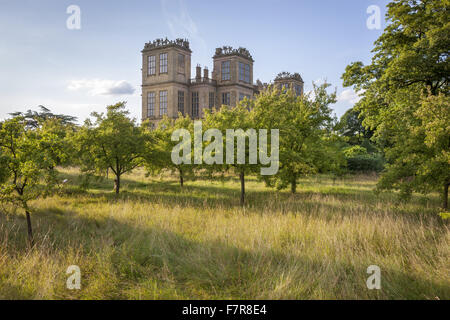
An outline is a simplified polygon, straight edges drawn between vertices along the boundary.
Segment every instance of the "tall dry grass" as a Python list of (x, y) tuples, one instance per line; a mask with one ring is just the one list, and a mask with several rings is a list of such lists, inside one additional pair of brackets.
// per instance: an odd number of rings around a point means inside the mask
[[(300, 180), (297, 195), (269, 190), (253, 179), (247, 183), (247, 207), (239, 208), (239, 184), (236, 180), (188, 182), (182, 191), (174, 178), (148, 179), (140, 172), (126, 177), (122, 194), (116, 199), (112, 192), (112, 180), (95, 182), (87, 192), (79, 190), (76, 169), (63, 171), (70, 183), (63, 194), (34, 202), (32, 219), (37, 245), (29, 252), (26, 243), (26, 223), (22, 212), (6, 208), (7, 212), (0, 213), (0, 298), (7, 299), (341, 299), (450, 299), (450, 235), (447, 223), (437, 216), (438, 196), (414, 196), (410, 203), (398, 203), (394, 194), (375, 195), (372, 191), (375, 181), (374, 177), (363, 176), (334, 181), (323, 176)], [(80, 290), (67, 290), (66, 285), (66, 270), (69, 265), (79, 265), (82, 274)], [(381, 269), (381, 290), (369, 290), (366, 286), (368, 265), (378, 265)]]

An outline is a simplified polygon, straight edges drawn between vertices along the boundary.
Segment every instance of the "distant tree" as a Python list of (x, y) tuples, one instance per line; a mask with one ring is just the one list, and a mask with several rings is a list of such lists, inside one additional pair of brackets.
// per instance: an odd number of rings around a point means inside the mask
[(341, 117), (339, 122), (336, 127), (337, 131), (342, 135), (349, 138), (349, 142), (352, 144), (362, 144), (364, 139), (370, 139), (373, 135), (373, 131), (364, 127), (362, 123), (363, 119), (360, 116), (360, 112), (354, 109), (355, 108), (351, 108), (346, 111), (344, 115)]
[(315, 173), (321, 170), (341, 168), (340, 162), (342, 157), (337, 155), (337, 149), (333, 147), (334, 143), (331, 132), (333, 120), (331, 113), (330, 105), (336, 101), (336, 93), (328, 94), (326, 90), (329, 84), (324, 84), (320, 86), (314, 86), (314, 98), (307, 96), (298, 97), (290, 90), (281, 92), (275, 88), (271, 87), (259, 94), (255, 100), (253, 112), (258, 128), (279, 129), (279, 150), (280, 166), (277, 175), (263, 177), (267, 184), (282, 189), (290, 185), (292, 194), (296, 192), (297, 180), (300, 176)]
[(443, 207), (448, 208), (448, 187), (450, 183), (448, 153), (450, 146), (448, 119), (445, 115), (450, 113), (450, 105), (448, 100), (450, 71), (449, 59), (450, 37), (450, 27), (448, 11), (448, 1), (435, 0), (421, 1), (397, 0), (388, 4), (387, 20), (389, 24), (375, 43), (374, 54), (370, 65), (364, 66), (362, 62), (355, 62), (347, 66), (343, 76), (344, 86), (353, 86), (356, 91), (361, 93), (362, 98), (355, 106), (355, 110), (361, 112), (364, 127), (374, 130), (373, 138), (383, 150), (388, 163), (378, 186), (381, 189), (400, 189), (404, 196), (409, 196), (413, 191), (426, 192), (433, 190), (441, 190), (443, 199)]
[(52, 193), (58, 184), (57, 174), (54, 168), (59, 163), (64, 162), (67, 157), (66, 151), (70, 149), (69, 143), (65, 137), (59, 134), (64, 127), (59, 120), (54, 119), (41, 122), (37, 128), (30, 128), (26, 119), (20, 115), (2, 122), (0, 130), (0, 161), (2, 165), (0, 172), (0, 200), (21, 207), (25, 212), (27, 221), (28, 237), (30, 246), (34, 245), (29, 202), (39, 197), (44, 197)]
[(44, 106), (40, 105), (39, 107), (40, 111), (29, 110), (25, 112), (16, 112), (10, 113), (11, 116), (16, 117), (23, 117), (28, 127), (37, 128), (39, 124), (47, 120), (52, 119), (57, 119), (63, 125), (73, 126), (76, 124), (77, 118), (69, 115), (60, 114), (56, 114), (52, 113), (49, 109)]
[(116, 103), (118, 104), (108, 106), (106, 114), (93, 112), (92, 115), (96, 120), (93, 124), (88, 118), (73, 139), (79, 158), (79, 164), (83, 172), (101, 175), (110, 170), (115, 174), (114, 187), (115, 193), (119, 195), (121, 184), (121, 176), (125, 173), (130, 172), (141, 164), (144, 154), (145, 138), (141, 128), (136, 124), (136, 120), (129, 117), (129, 113), (125, 108), (127, 103), (123, 102)]

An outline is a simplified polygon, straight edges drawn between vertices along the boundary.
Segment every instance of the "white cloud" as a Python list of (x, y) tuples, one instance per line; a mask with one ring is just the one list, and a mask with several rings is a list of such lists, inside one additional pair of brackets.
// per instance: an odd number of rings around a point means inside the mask
[(206, 50), (206, 42), (200, 34), (196, 24), (190, 15), (187, 8), (184, 0), (161, 0), (162, 11), (173, 38), (186, 38), (200, 46), (202, 50)]
[(81, 80), (73, 80), (68, 83), (67, 89), (74, 91), (87, 91), (90, 95), (94, 96), (105, 95), (131, 95), (135, 92), (135, 88), (128, 82), (124, 80), (115, 81), (115, 80), (88, 79), (83, 79)]
[(343, 102), (348, 103), (353, 105), (354, 104), (358, 102), (361, 98), (353, 89), (347, 89), (338, 94), (337, 99), (338, 102)]

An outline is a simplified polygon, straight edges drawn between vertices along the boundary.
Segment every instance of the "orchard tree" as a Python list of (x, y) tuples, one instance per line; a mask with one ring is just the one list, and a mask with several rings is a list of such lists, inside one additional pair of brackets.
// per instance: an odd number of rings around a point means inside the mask
[(413, 191), (424, 192), (438, 190), (442, 193), (444, 209), (448, 207), (449, 163), (447, 158), (450, 147), (448, 136), (448, 118), (438, 118), (438, 115), (449, 113), (450, 107), (448, 98), (450, 70), (449, 66), (450, 28), (448, 9), (449, 2), (439, 0), (417, 1), (397, 0), (388, 4), (387, 20), (389, 24), (375, 43), (374, 54), (370, 65), (365, 66), (360, 62), (354, 62), (347, 67), (343, 76), (344, 86), (353, 86), (356, 91), (361, 93), (362, 98), (354, 107), (364, 118), (363, 125), (367, 128), (374, 130), (373, 138), (383, 150), (388, 164), (377, 187), (381, 189), (397, 189), (402, 191), (402, 195), (409, 196)]
[[(245, 175), (256, 172), (259, 166), (254, 160), (252, 164), (250, 158), (256, 156), (258, 150), (250, 150), (250, 136), (257, 137), (256, 127), (248, 99), (244, 99), (235, 107), (223, 106), (218, 110), (209, 111), (205, 109), (205, 115), (203, 123), (203, 130), (207, 136), (204, 142), (204, 149), (211, 155), (210, 159), (214, 161), (204, 167), (209, 170), (222, 171), (232, 170), (239, 176), (240, 184), (240, 205), (244, 207), (245, 201)], [(218, 129), (220, 132), (220, 136), (208, 135), (208, 129)], [(243, 161), (238, 160), (240, 152), (243, 156)], [(232, 141), (234, 147), (230, 147)], [(226, 144), (230, 144), (229, 148)], [(219, 163), (219, 159), (223, 160)]]
[(292, 194), (296, 192), (297, 180), (300, 176), (314, 173), (327, 168), (339, 168), (340, 164), (336, 165), (340, 159), (333, 148), (334, 141), (338, 137), (332, 137), (331, 132), (332, 120), (330, 105), (336, 101), (336, 95), (327, 93), (328, 83), (318, 86), (314, 85), (314, 99), (308, 95), (302, 96), (296, 96), (292, 90), (283, 91), (270, 87), (258, 95), (254, 103), (254, 120), (258, 128), (273, 129), (279, 129), (279, 157), (280, 165), (277, 175), (263, 177), (267, 184), (278, 189), (283, 189), (290, 185)]
[(53, 119), (42, 122), (36, 127), (30, 128), (25, 118), (20, 115), (2, 122), (0, 130), (0, 160), (2, 167), (0, 171), (0, 201), (15, 205), (23, 209), (26, 215), (29, 245), (33, 246), (34, 242), (31, 220), (31, 210), (28, 203), (32, 200), (50, 195), (58, 185), (57, 173), (55, 169), (56, 165), (63, 163), (67, 160), (68, 156), (67, 150), (71, 148), (69, 142), (61, 132), (65, 127), (59, 120)]
[(172, 151), (178, 142), (172, 140), (171, 138), (174, 131), (180, 129), (187, 129), (192, 138), (193, 135), (193, 121), (188, 115), (184, 116), (180, 113), (176, 119), (169, 118), (166, 116), (159, 122), (157, 127), (153, 129), (150, 126), (148, 122), (142, 123), (147, 137), (145, 145), (144, 162), (146, 168), (149, 173), (156, 173), (165, 169), (178, 173), (180, 186), (183, 187), (186, 176), (192, 176), (194, 171), (194, 165), (182, 163), (178, 164), (174, 163), (171, 158)]
[(88, 118), (73, 139), (79, 158), (79, 164), (84, 172), (101, 175), (110, 170), (114, 173), (115, 177), (114, 184), (114, 192), (119, 195), (121, 184), (121, 176), (126, 173), (130, 172), (141, 164), (144, 155), (145, 139), (142, 128), (136, 125), (136, 120), (129, 117), (129, 113), (125, 108), (127, 103), (123, 102), (116, 103), (118, 104), (108, 106), (106, 114), (93, 112), (92, 115), (96, 120), (92, 123)]

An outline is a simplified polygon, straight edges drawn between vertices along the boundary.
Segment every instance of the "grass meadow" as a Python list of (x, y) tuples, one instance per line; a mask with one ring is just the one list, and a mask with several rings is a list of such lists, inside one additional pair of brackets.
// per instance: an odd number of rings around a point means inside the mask
[[(267, 188), (254, 178), (248, 177), (245, 209), (239, 206), (239, 184), (238, 179), (186, 181), (184, 188), (180, 188), (177, 177), (145, 177), (144, 172), (138, 171), (123, 178), (123, 189), (118, 197), (114, 196), (112, 179), (94, 182), (87, 190), (80, 189), (77, 169), (59, 170), (69, 180), (62, 192), (52, 197), (32, 202), (32, 217), (36, 246), (30, 251), (27, 247), (25, 214), (9, 207), (0, 207), (0, 299), (450, 299), (450, 241), (449, 224), (438, 216), (440, 202), (437, 194), (415, 195), (408, 203), (400, 203), (394, 193), (377, 194), (373, 192), (377, 177), (373, 176), (352, 176), (335, 180), (325, 175), (300, 179), (296, 195)], [(81, 290), (66, 289), (66, 268), (77, 264), (81, 270)], [(381, 269), (381, 290), (369, 290), (366, 285), (368, 265), (378, 265)]]

